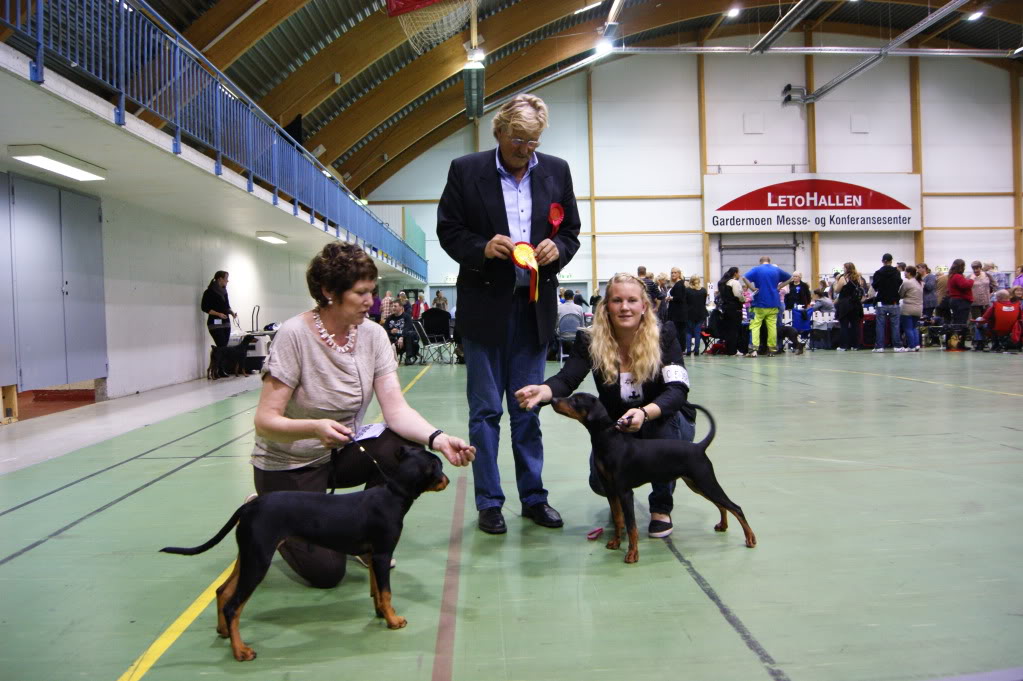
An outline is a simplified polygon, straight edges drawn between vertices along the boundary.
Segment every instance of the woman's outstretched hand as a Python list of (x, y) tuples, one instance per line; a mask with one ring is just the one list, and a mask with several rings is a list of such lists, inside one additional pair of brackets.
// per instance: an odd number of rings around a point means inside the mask
[(476, 448), (470, 445), (463, 440), (443, 433), (434, 440), (434, 445), (445, 457), (453, 466), (466, 466), (474, 460), (475, 456)]
[(527, 385), (515, 392), (515, 396), (518, 401), (520, 407), (525, 410), (532, 410), (537, 404), (550, 402), (553, 396), (550, 387), (546, 385)]

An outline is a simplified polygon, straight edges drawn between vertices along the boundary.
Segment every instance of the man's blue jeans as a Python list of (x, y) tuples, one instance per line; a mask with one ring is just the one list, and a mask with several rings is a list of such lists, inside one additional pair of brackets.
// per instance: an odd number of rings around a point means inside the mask
[[(675, 439), (687, 442), (692, 442), (695, 434), (695, 424), (689, 421), (678, 412), (673, 417), (660, 421), (660, 428), (649, 434), (651, 438), (662, 439)], [(650, 513), (661, 513), (670, 515), (673, 509), (673, 492), (675, 488), (676, 480), (669, 483), (651, 483), (651, 492), (648, 498)], [(596, 494), (607, 497), (595, 467), (594, 456), (591, 449), (589, 485)], [(627, 437), (636, 437), (634, 434)]]
[(879, 348), (882, 349), (886, 346), (886, 328), (890, 326), (892, 344), (894, 348), (898, 348), (902, 346), (900, 331), (900, 318), (901, 310), (898, 304), (892, 305), (877, 305), (875, 311), (875, 349)]
[(544, 379), (546, 347), (539, 345), (533, 304), (523, 297), (515, 296), (510, 307), (507, 334), (503, 341), (493, 345), (486, 345), (464, 338), (463, 343), (467, 372), (467, 393), (469, 408), (469, 443), (476, 447), (476, 459), (472, 462), (477, 510), (503, 506), (505, 498), (501, 485), (498, 461), (503, 398), (507, 399), (511, 428), (512, 453), (514, 458), (519, 498), (526, 507), (547, 501), (547, 492), (542, 483), (543, 450), (539, 418), (536, 411), (522, 411), (514, 397), (514, 392), (525, 385), (540, 384)]

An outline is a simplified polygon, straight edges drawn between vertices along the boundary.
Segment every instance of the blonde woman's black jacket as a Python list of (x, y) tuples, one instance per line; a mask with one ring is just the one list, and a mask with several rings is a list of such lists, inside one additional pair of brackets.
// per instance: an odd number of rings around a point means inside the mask
[[(653, 379), (642, 384), (644, 404), (655, 403), (661, 410), (662, 416), (643, 426), (640, 437), (651, 437), (647, 430), (660, 430), (661, 424), (676, 412), (681, 412), (688, 421), (695, 421), (695, 410), (687, 401), (689, 389), (687, 373), (684, 369), (683, 353), (673, 324), (664, 324), (661, 328), (661, 339), (662, 362), (664, 366), (675, 365), (682, 368), (683, 380), (665, 382), (663, 372), (659, 370)], [(577, 389), (588, 373), (592, 372), (600, 400), (613, 420), (620, 418), (628, 409), (622, 400), (620, 382), (616, 381), (613, 385), (606, 385), (602, 377), (595, 369), (589, 352), (591, 336), (587, 331), (579, 330), (571, 354), (560, 371), (543, 383), (551, 388), (553, 397), (567, 397)]]

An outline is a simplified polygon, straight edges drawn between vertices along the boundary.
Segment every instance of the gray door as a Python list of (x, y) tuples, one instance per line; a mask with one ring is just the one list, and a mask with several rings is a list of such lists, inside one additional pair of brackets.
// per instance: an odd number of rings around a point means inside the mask
[(749, 246), (730, 245), (721, 247), (721, 272), (723, 273), (733, 266), (737, 266), (742, 275), (759, 264), (759, 259), (763, 256), (770, 256), (772, 262), (783, 270), (790, 273), (795, 270), (795, 246)]
[(0, 386), (17, 384), (17, 373), (14, 301), (11, 242), (11, 231), (8, 175), (0, 172)]
[(12, 175), (13, 203), (11, 212), (13, 234), (14, 280), (17, 343), (20, 372), (18, 384), (21, 391), (67, 383), (63, 302), (62, 252), (59, 189)]
[(102, 233), (99, 200), (62, 190), (60, 194), (64, 285), (64, 313), (68, 383), (107, 376), (106, 332), (104, 294)]

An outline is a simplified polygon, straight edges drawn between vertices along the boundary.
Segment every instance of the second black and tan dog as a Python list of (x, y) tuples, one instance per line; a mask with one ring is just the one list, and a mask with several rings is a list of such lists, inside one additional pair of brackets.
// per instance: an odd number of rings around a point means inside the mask
[(671, 482), (681, 478), (691, 490), (715, 504), (720, 512), (720, 521), (714, 529), (721, 532), (728, 530), (727, 512), (732, 513), (744, 529), (746, 547), (756, 546), (756, 538), (739, 506), (729, 499), (716, 479), (712, 463), (705, 453), (716, 432), (713, 416), (701, 405), (691, 405), (708, 416), (711, 429), (702, 442), (692, 443), (669, 439), (639, 439), (628, 436), (618, 429), (596, 396), (586, 393), (577, 393), (567, 398), (556, 398), (550, 403), (556, 412), (579, 421), (589, 430), (596, 470), (607, 496), (615, 526), (614, 536), (607, 544), (607, 549), (619, 549), (623, 528), (628, 532), (629, 546), (625, 559), (626, 563), (638, 562), (638, 531), (636, 526), (633, 501), (633, 489), (643, 484), (654, 482)]
[(277, 547), (288, 537), (300, 537), (311, 543), (351, 555), (371, 554), (370, 589), (377, 615), (385, 619), (390, 630), (406, 627), (406, 620), (395, 613), (391, 603), (390, 562), (402, 530), (404, 517), (417, 497), (427, 491), (442, 491), (448, 484), (440, 458), (420, 447), (403, 447), (398, 456), (398, 468), (388, 474), (386, 484), (350, 494), (336, 495), (315, 492), (281, 491), (264, 494), (241, 506), (213, 538), (198, 547), (165, 547), (160, 551), (194, 556), (215, 546), (237, 525), (238, 560), (231, 575), (217, 590), (218, 635), (230, 638), (233, 655), (239, 662), (256, 658), (256, 652), (242, 641), (239, 631), (239, 619), (246, 602), (267, 573)]

